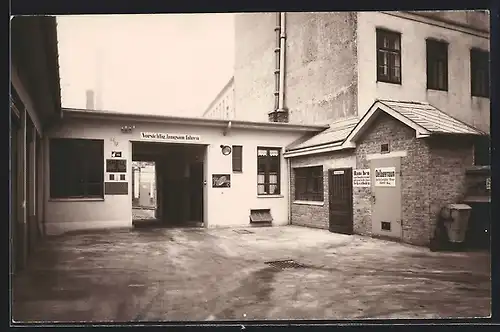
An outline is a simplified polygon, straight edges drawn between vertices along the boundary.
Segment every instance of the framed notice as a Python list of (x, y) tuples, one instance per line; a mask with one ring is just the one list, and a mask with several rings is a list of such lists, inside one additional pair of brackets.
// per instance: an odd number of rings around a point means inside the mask
[(106, 172), (111, 173), (124, 173), (127, 171), (126, 160), (127, 159), (106, 159)]
[(212, 177), (212, 187), (215, 188), (230, 188), (231, 181), (230, 180), (230, 174), (213, 174)]
[(357, 169), (353, 170), (353, 187), (370, 187), (371, 185), (370, 169)]
[(396, 168), (394, 167), (384, 167), (380, 168), (375, 168), (375, 186), (382, 187), (395, 187), (396, 185)]

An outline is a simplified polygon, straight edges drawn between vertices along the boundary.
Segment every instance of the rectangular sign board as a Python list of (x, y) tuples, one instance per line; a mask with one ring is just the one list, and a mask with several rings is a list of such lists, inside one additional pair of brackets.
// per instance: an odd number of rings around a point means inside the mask
[(230, 182), (231, 184), (230, 178), (230, 174), (213, 174), (212, 177), (212, 187), (215, 188), (230, 188)]
[(370, 169), (357, 169), (353, 170), (353, 187), (370, 187), (371, 185)]
[(396, 168), (394, 167), (383, 167), (379, 168), (375, 168), (375, 186), (382, 187), (395, 187), (396, 185)]
[(170, 133), (148, 132), (141, 132), (140, 138), (144, 140), (154, 140), (174, 142), (197, 142), (201, 140), (200, 135), (187, 134), (177, 133)]

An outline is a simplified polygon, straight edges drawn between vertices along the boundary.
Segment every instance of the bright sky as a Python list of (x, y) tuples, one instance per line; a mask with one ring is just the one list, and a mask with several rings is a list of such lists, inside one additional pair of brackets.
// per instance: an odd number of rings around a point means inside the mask
[(125, 112), (175, 115), (179, 113), (190, 116), (200, 115), (233, 74), (234, 60), (234, 18), (232, 14), (158, 14), (154, 15), (110, 15), (88, 16), (58, 16), (59, 57), (63, 108), (86, 108), (86, 89), (92, 89), (99, 93), (101, 109)]

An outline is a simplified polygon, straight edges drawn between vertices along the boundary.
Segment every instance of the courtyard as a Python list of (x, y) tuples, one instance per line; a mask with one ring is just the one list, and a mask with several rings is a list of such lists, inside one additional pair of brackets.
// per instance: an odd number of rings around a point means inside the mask
[[(118, 230), (69, 234), (48, 239), (30, 259), (28, 268), (13, 279), (13, 319), (17, 322), (84, 322), (197, 321), (317, 319), (441, 318), (480, 317), (490, 316), (490, 257), (488, 252), (430, 252), (429, 249), (364, 237), (335, 234), (324, 230), (290, 226), (238, 229), (164, 229)], [(268, 264), (272, 261), (286, 261), (282, 264)]]

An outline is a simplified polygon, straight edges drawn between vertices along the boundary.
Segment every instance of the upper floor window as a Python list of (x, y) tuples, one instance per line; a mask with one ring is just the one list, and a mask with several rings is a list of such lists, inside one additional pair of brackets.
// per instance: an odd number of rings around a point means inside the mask
[(448, 44), (445, 42), (429, 39), (428, 38), (426, 42), (427, 64), (427, 89), (439, 90), (448, 91)]
[(104, 169), (103, 140), (77, 139), (51, 139), (49, 147), (50, 161), (50, 198), (103, 198)]
[(309, 167), (299, 168), (295, 169), (295, 200), (314, 201), (323, 201), (324, 199), (323, 171), (323, 166), (315, 166), (313, 167)]
[(470, 56), (471, 82), (471, 95), (481, 97), (489, 97), (489, 52), (477, 49), (471, 49)]
[(401, 84), (401, 35), (400, 33), (379, 29), (376, 30), (377, 40), (376, 42), (377, 46), (377, 81), (382, 82)]
[(271, 148), (259, 147), (257, 156), (258, 160), (258, 195), (280, 195), (280, 148)]

